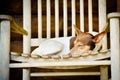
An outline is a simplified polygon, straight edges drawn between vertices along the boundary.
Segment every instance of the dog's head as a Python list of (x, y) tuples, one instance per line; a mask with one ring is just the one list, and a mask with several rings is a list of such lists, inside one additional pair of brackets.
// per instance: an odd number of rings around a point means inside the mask
[(73, 27), (75, 28), (75, 31), (77, 36), (73, 38), (72, 38), (70, 42), (71, 42), (71, 49), (69, 54), (71, 55), (74, 54), (80, 54), (89, 50), (91, 50), (95, 48), (95, 44), (101, 41), (101, 40), (106, 33), (104, 30), (103, 32), (96, 34), (98, 35), (93, 36), (92, 34), (85, 32), (80, 31), (77, 27)]

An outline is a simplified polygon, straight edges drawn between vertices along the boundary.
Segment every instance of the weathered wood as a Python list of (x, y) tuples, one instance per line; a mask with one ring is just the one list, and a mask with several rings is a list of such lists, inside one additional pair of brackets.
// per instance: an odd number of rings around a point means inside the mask
[(23, 53), (30, 53), (31, 49), (30, 48), (31, 44), (30, 46), (31, 40), (31, 1), (29, 0), (23, 0), (23, 25), (24, 29), (28, 32), (28, 35), (27, 36), (23, 36)]
[(42, 0), (38, 0), (38, 37), (40, 41), (42, 37), (43, 32), (42, 34), (42, 24), (43, 26), (42, 21), (43, 21), (42, 18)]
[(23, 77), (22, 80), (30, 80), (30, 68), (28, 67), (29, 68), (24, 68), (23, 71), (23, 75), (22, 73)]
[(51, 7), (50, 9), (51, 5), (50, 2), (51, 4), (51, 0), (47, 0), (46, 3), (47, 7), (46, 8), (47, 14), (46, 12), (47, 16), (46, 14), (47, 18), (46, 21), (47, 19), (47, 24), (46, 22), (47, 26), (46, 25), (47, 28), (47, 36), (46, 34), (47, 38), (51, 38)]
[(67, 31), (67, 17), (68, 19), (67, 15), (68, 17), (67, 12), (67, 0), (63, 0), (63, 27), (64, 33), (64, 37), (66, 37), (68, 32)]
[[(30, 54), (31, 50), (31, 46), (30, 48), (31, 44), (31, 0), (23, 0), (23, 27), (28, 33), (28, 35), (27, 36), (23, 36), (23, 53), (26, 54)], [(30, 80), (30, 68), (26, 68), (28, 69), (23, 69), (23, 78), (21, 79), (26, 80)]]
[[(107, 21), (106, 16), (106, 0), (98, 0), (99, 2), (99, 8), (98, 6), (99, 14), (99, 32), (103, 32), (102, 31), (107, 22), (105, 21)], [(102, 45), (103, 45), (102, 49), (107, 49), (107, 36), (106, 34), (102, 40)]]
[[(84, 56), (80, 55), (82, 56), (78, 55), (73, 55), (71, 58), (70, 55), (67, 59), (67, 60), (63, 58), (64, 56), (65, 55), (61, 55), (61, 58), (58, 60), (61, 61), (64, 63), (64, 61), (70, 61), (71, 63), (71, 60), (75, 61), (73, 60), (80, 61), (94, 61), (104, 59), (106, 59), (110, 57), (110, 52), (108, 52), (103, 54), (101, 53), (99, 53), (95, 55), (96, 54), (92, 55), (94, 54), (89, 54), (86, 56), (82, 55)], [(41, 56), (37, 59), (33, 59), (35, 58), (30, 57), (30, 55), (22, 56), (11, 55), (11, 60), (23, 62), (37, 62), (41, 63), (43, 61), (53, 61), (55, 60), (51, 57), (53, 56), (47, 56), (49, 55), (44, 56), (44, 55)], [(12, 53), (10, 54), (14, 53), (16, 52), (10, 52)], [(92, 53), (92, 52), (91, 51), (91, 53)], [(16, 53), (16, 54), (17, 54), (18, 53)], [(66, 54), (66, 56), (67, 56), (67, 55)], [(26, 56), (27, 56), (27, 57), (26, 58)]]
[(38, 77), (43, 76), (41, 77), (46, 76), (79, 76), (77, 75), (82, 76), (84, 75), (85, 76), (89, 75), (94, 76), (99, 76), (100, 74), (100, 72), (54, 72), (46, 73), (48, 72), (44, 73), (31, 73), (31, 76), (34, 77)]
[(80, 0), (80, 30), (83, 31), (84, 31), (84, 0)]
[[(65, 58), (65, 60), (58, 56), (54, 56), (54, 59), (53, 57), (49, 59), (48, 59), (48, 56), (45, 56), (44, 55), (44, 60), (42, 55), (42, 58), (36, 59), (30, 57), (28, 58), (20, 56), (14, 57), (13, 56), (14, 60), (21, 60), (21, 62), (27, 62), (25, 63), (20, 63), (10, 64), (10, 68), (24, 68), (24, 73), (23, 79), (25, 80), (29, 80), (30, 78), (30, 68), (37, 67), (43, 67), (41, 68), (50, 67), (63, 67), (61, 66), (68, 67), (72, 67), (74, 66), (79, 67), (84, 66), (82, 67), (91, 66), (101, 66), (101, 74), (102, 73), (104, 72), (104, 68), (102, 66), (107, 65), (107, 66), (111, 64), (112, 63), (108, 60), (109, 61), (89, 61), (85, 58), (89, 58), (91, 60), (96, 58), (96, 57), (99, 58), (99, 56), (97, 57), (97, 55), (103, 55), (106, 56), (103, 54), (97, 54), (91, 55), (92, 57), (89, 57), (89, 54), (87, 52), (86, 55), (81, 55), (81, 58), (78, 54), (76, 59), (76, 54), (74, 60), (73, 57), (66, 60)], [(42, 33), (38, 31), (38, 38), (31, 39), (31, 1), (29, 0), (23, 0), (23, 18), (24, 29), (28, 31), (28, 36), (24, 36), (23, 41), (23, 53), (28, 54), (30, 54), (31, 50), (31, 48), (30, 50), (31, 45), (37, 45), (42, 41), (41, 36)], [(70, 1), (64, 0), (62, 5), (63, 9), (62, 13), (63, 13), (62, 17), (63, 25), (62, 24), (63, 29), (63, 33), (64, 37), (68, 36), (68, 18), (67, 16), (71, 16), (72, 18), (72, 25), (76, 23), (76, 16), (80, 15), (80, 28), (83, 32), (84, 30), (84, 24), (85, 26), (84, 17), (85, 13), (84, 9), (84, 0), (80, 0), (79, 2), (80, 4), (78, 9), (80, 9), (80, 14), (77, 14), (75, 8), (76, 4), (75, 1), (72, 0), (71, 5), (72, 3), (71, 9), (72, 7), (72, 14), (70, 14), (68, 15), (68, 2)], [(46, 31), (47, 38), (51, 38), (51, 16), (55, 14), (52, 14), (51, 11), (52, 11), (51, 8), (52, 4), (51, 0), (46, 0), (46, 7), (44, 7), (47, 13), (44, 15), (46, 15), (45, 20), (46, 18), (46, 26), (47, 33)], [(99, 27), (101, 33), (101, 29), (102, 30), (106, 23), (106, 0), (99, 0), (98, 3), (99, 9)], [(89, 26), (92, 26), (92, 0), (87, 2), (89, 3), (89, 19), (90, 21)], [(45, 27), (39, 23), (42, 22), (42, 18), (43, 16), (41, 11), (43, 10), (38, 10), (38, 17), (41, 17), (38, 19), (38, 23), (39, 29), (43, 29), (40, 27)], [(57, 15), (55, 20), (57, 25), (58, 21), (58, 12), (56, 8), (56, 13), (55, 15)], [(41, 9), (43, 9), (41, 3), (43, 3), (39, 0), (38, 7)], [(107, 77), (108, 76), (103, 76), (103, 74), (102, 74), (101, 79), (107, 79)], [(103, 47), (103, 49), (107, 49), (106, 42), (103, 40), (106, 43), (102, 43), (106, 46)], [(60, 40), (63, 42), (65, 42), (65, 40)], [(58, 4), (57, 0), (55, 3)], [(59, 6), (54, 6), (57, 8)], [(92, 32), (92, 27), (90, 29)], [(107, 69), (106, 67), (105, 72)], [(47, 57), (47, 59), (45, 59), (46, 57)], [(83, 61), (80, 60), (84, 59), (83, 60)], [(58, 32), (57, 35), (58, 37)], [(74, 34), (73, 32), (72, 34)], [(86, 61), (84, 60), (86, 59)], [(107, 75), (107, 73), (105, 74)], [(106, 38), (105, 39), (106, 41)], [(35, 41), (35, 44), (34, 43)]]
[[(106, 18), (106, 10), (107, 12), (106, 7), (106, 0), (98, 0), (99, 6), (98, 5), (99, 14), (98, 12), (99, 18), (99, 32), (103, 32), (102, 31), (107, 22), (105, 21), (107, 21)], [(106, 72), (108, 69), (108, 67), (103, 68), (105, 67), (104, 66), (100, 66), (101, 75), (100, 76), (100, 80), (108, 80), (108, 72)], [(103, 51), (105, 49), (107, 49), (107, 36), (106, 34), (102, 40), (102, 47)]]
[(77, 60), (69, 61), (57, 61), (53, 60), (55, 61), (44, 61), (40, 63), (39, 62), (33, 63), (34, 62), (26, 63), (14, 63), (10, 64), (10, 68), (23, 68), (36, 67), (48, 67), (52, 66), (53, 67), (62, 66), (60, 67), (65, 66), (69, 66), (67, 67), (72, 66), (80, 66), (78, 65), (85, 66), (91, 66), (104, 65), (110, 65), (111, 63), (111, 62), (107, 60), (105, 61), (75, 61)]
[(112, 80), (120, 80), (120, 13), (110, 13), (108, 16), (108, 17), (110, 20), (110, 37), (111, 37), (110, 39), (111, 43), (110, 41), (111, 47), (111, 74)]
[(59, 20), (60, 22), (59, 17), (59, 0), (55, 0), (55, 37), (59, 37)]
[(72, 36), (76, 36), (75, 35), (74, 25), (76, 25), (76, 11), (75, 4), (76, 6), (75, 0), (73, 0), (71, 1), (72, 5), (71, 4), (72, 8), (72, 11), (71, 9), (72, 13)]
[(89, 32), (92, 32), (93, 30), (93, 19), (92, 10), (93, 12), (92, 7), (93, 9), (92, 4), (92, 0), (88, 0), (88, 20), (89, 18), (88, 22), (89, 20), (88, 24)]
[(0, 70), (0, 79), (3, 80), (9, 80), (9, 61), (10, 57), (9, 59), (10, 45), (10, 21), (8, 20), (2, 20), (0, 23), (0, 34), (1, 32), (0, 37), (0, 67), (1, 65)]
[(104, 65), (105, 66), (100, 66), (100, 71), (101, 77), (100, 75), (100, 80), (108, 80), (108, 66)]

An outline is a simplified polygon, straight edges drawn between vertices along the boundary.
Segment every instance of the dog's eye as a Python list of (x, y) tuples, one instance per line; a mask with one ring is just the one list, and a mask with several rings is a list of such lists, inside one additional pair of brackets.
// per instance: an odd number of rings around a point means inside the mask
[(85, 45), (83, 43), (82, 45), (78, 45), (76, 46), (80, 49), (84, 49), (85, 47)]
[(79, 47), (86, 46), (84, 44), (80, 44), (80, 45), (77, 46)]

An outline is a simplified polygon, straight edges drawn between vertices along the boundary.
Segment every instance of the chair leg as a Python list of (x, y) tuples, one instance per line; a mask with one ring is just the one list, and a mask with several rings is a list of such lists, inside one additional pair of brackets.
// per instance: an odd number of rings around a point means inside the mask
[(23, 69), (23, 79), (21, 80), (30, 80), (30, 68), (26, 68), (28, 69)]
[(100, 80), (108, 80), (108, 66), (100, 66)]

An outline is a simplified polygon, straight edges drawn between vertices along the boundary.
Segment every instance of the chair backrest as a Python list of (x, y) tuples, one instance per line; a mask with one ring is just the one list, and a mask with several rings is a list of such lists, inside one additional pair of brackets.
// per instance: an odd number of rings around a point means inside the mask
[[(35, 27), (30, 25), (32, 20), (31, 17), (32, 16), (31, 9), (31, 0), (23, 0), (23, 23), (24, 29), (28, 31), (28, 36), (24, 36), (23, 39), (23, 53), (25, 53), (27, 54), (31, 52), (31, 46), (38, 46), (40, 42), (46, 38), (60, 37), (75, 36), (75, 31), (73, 27), (73, 24), (79, 26), (80, 30), (83, 31), (93, 32), (93, 31), (97, 29), (95, 28), (99, 29), (97, 31), (101, 32), (106, 23), (106, 0), (37, 0), (37, 4), (38, 26), (38, 38), (31, 38), (31, 27)], [(107, 47), (107, 41), (106, 37), (104, 37), (103, 41), (104, 47), (103, 45), (103, 49), (106, 49)], [(43, 37), (43, 34), (47, 35), (45, 36), (47, 37)], [(85, 6), (87, 2), (88, 6)], [(96, 16), (98, 17), (96, 21)], [(95, 7), (92, 6), (95, 5)], [(47, 29), (46, 30), (46, 31), (43, 30)], [(94, 1), (94, 5), (93, 3)], [(97, 14), (98, 12), (98, 16)], [(93, 15), (94, 14), (96, 15)], [(44, 21), (45, 20), (47, 21)], [(89, 25), (86, 25), (87, 24)]]

